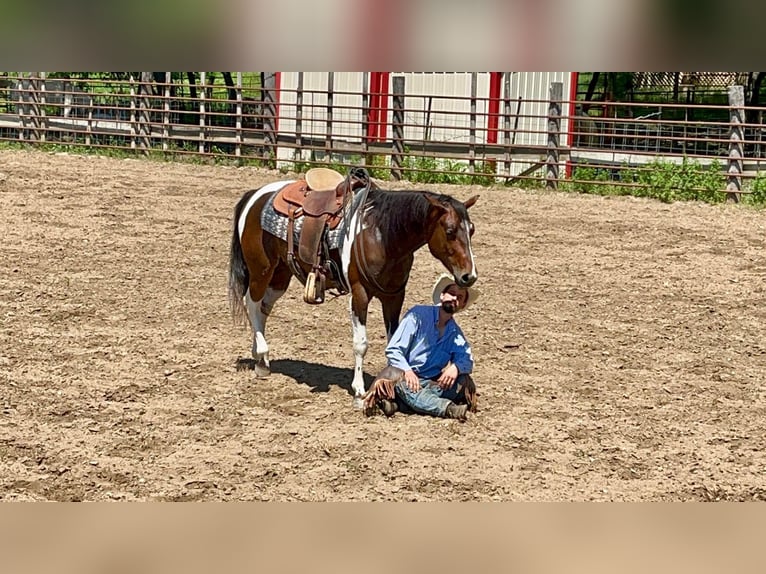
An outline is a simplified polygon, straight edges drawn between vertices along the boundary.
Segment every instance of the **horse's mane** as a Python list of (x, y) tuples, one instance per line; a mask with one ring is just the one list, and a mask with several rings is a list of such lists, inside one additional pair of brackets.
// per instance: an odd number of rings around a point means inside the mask
[(427, 198), (434, 198), (444, 205), (453, 207), (463, 220), (468, 220), (468, 212), (464, 205), (450, 196), (443, 194), (420, 190), (386, 190), (374, 187), (370, 192), (369, 199), (376, 226), (384, 231), (383, 238), (384, 244), (390, 241), (395, 241), (404, 234), (413, 234), (413, 227), (424, 224), (431, 204)]

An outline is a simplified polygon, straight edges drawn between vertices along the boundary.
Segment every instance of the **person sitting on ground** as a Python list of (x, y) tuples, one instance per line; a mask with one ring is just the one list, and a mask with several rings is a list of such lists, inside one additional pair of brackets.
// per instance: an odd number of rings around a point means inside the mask
[(476, 394), (475, 385), (470, 375), (475, 365), (470, 345), (453, 316), (475, 302), (479, 295), (477, 288), (460, 288), (450, 275), (442, 274), (435, 284), (432, 293), (433, 305), (416, 305), (406, 313), (386, 348), (387, 366), (378, 376), (365, 397), (365, 414), (370, 415), (380, 408), (386, 416), (392, 416), (398, 411), (412, 410), (418, 413), (465, 421), (467, 410), (476, 411)]

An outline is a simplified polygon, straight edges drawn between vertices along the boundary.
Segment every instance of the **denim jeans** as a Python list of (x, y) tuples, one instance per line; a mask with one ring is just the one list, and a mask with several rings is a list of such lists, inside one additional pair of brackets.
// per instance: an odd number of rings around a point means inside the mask
[(460, 375), (452, 386), (446, 389), (441, 389), (436, 382), (428, 379), (420, 379), (421, 389), (416, 392), (411, 391), (404, 380), (397, 383), (395, 387), (397, 398), (410, 407), (416, 412), (440, 417), (444, 417), (448, 405), (463, 394), (463, 380), (464, 375)]

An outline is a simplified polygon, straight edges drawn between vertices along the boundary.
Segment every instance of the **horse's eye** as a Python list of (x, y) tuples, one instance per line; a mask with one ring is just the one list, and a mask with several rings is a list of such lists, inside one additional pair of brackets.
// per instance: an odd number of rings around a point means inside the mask
[(451, 240), (455, 238), (457, 234), (456, 230), (453, 228), (448, 228), (446, 231), (447, 238)]

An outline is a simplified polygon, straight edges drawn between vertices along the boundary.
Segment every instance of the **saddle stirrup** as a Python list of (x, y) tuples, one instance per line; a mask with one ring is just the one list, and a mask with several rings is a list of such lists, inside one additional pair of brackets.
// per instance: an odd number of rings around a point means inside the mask
[(320, 304), (324, 302), (325, 298), (325, 277), (323, 273), (319, 272), (316, 269), (308, 274), (304, 290), (304, 302), (311, 304)]

